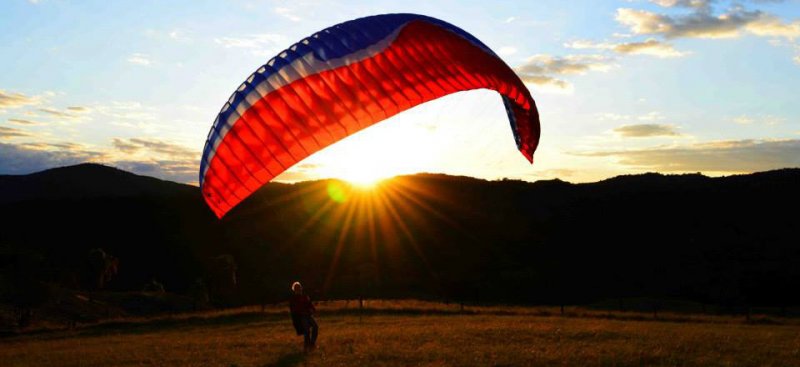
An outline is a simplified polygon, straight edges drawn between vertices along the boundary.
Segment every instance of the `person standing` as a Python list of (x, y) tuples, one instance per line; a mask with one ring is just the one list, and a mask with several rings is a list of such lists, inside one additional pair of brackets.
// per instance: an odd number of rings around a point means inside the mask
[(290, 299), (289, 306), (293, 325), (298, 335), (303, 335), (304, 339), (304, 351), (308, 352), (316, 348), (316, 342), (318, 334), (318, 325), (314, 318), (316, 310), (310, 298), (303, 293), (303, 288), (300, 282), (294, 282), (291, 287), (293, 294)]

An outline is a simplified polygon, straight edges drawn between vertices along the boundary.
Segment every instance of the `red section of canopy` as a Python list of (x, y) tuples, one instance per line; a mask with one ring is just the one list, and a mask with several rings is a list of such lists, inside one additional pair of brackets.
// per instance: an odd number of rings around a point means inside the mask
[(521, 152), (531, 161), (539, 139), (539, 119), (534, 101), (522, 82), (502, 60), (482, 50), (459, 35), (423, 21), (413, 21), (404, 28), (393, 43), (382, 53), (362, 61), (301, 79), (270, 93), (254, 104), (239, 118), (221, 141), (209, 165), (202, 188), (205, 199), (216, 215), (221, 217), (261, 186), (299, 161), (345, 137), (371, 125), (417, 105), (455, 92), (485, 88), (497, 91), (511, 100)]

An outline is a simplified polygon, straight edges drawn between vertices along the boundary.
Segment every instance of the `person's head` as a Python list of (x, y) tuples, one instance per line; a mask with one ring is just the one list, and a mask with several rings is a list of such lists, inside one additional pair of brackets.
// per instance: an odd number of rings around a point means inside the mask
[(299, 295), (303, 294), (303, 288), (300, 282), (294, 282), (291, 287), (292, 291), (296, 294)]

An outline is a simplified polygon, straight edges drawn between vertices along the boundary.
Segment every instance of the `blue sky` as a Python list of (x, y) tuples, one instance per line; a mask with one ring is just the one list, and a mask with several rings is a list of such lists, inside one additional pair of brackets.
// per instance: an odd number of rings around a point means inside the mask
[(722, 175), (800, 166), (800, 107), (796, 90), (800, 83), (800, 1), (737, 2), (697, 0), (609, 1), (369, 1), (149, 1), (125, 2), (49, 0), (5, 0), (0, 8), (0, 127), (0, 173), (19, 174), (91, 160), (158, 177), (190, 183), (197, 181), (198, 162), (208, 130), (224, 101), (246, 76), (282, 49), (322, 28), (365, 15), (409, 11), (437, 17), (467, 30), (495, 50), (526, 81), (541, 111), (542, 141), (533, 167), (516, 151), (499, 96), (489, 91), (462, 92), (415, 108), (357, 134), (305, 160), (279, 178), (286, 181), (331, 177), (352, 177), (369, 172), (390, 175), (424, 171), (475, 176), (490, 179), (507, 177), (528, 180), (559, 178), (574, 182), (595, 181), (615, 175), (653, 171), (668, 173), (693, 172)]

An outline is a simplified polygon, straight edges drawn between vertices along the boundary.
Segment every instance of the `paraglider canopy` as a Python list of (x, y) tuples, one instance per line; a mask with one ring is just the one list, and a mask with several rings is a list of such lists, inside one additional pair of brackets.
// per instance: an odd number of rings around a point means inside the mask
[(270, 60), (246, 79), (223, 106), (208, 135), (200, 167), (200, 187), (205, 200), (217, 216), (221, 217), (261, 186), (306, 157), (358, 131), (422, 103), (456, 92), (483, 88), (497, 91), (501, 95), (518, 149), (531, 163), (539, 140), (539, 118), (534, 100), (520, 78), (486, 45), (462, 29), (438, 19), (417, 14), (385, 14), (356, 19), (327, 28), (293, 45)]

